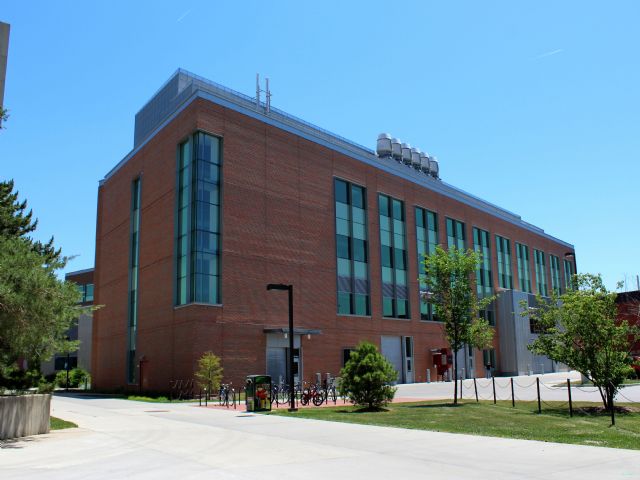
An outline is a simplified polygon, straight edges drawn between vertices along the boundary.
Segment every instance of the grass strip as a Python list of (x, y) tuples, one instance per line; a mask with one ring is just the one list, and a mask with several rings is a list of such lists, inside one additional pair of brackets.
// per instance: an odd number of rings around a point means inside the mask
[(50, 430), (58, 430), (72, 428), (76, 428), (79, 426), (78, 425), (74, 423), (69, 421), (63, 420), (59, 418), (51, 416), (50, 419)]
[(516, 402), (516, 408), (511, 407), (511, 401), (499, 401), (496, 406), (491, 402), (462, 402), (458, 406), (442, 401), (389, 404), (384, 411), (368, 412), (349, 405), (323, 408), (305, 408), (293, 413), (282, 410), (272, 411), (272, 415), (294, 416), (322, 420), (382, 426), (499, 437), (640, 450), (640, 414), (636, 412), (620, 413), (616, 414), (616, 426), (611, 427), (608, 413), (594, 413), (595, 403), (574, 402), (574, 416), (570, 418), (566, 402), (545, 402), (541, 415), (537, 413), (537, 402)]

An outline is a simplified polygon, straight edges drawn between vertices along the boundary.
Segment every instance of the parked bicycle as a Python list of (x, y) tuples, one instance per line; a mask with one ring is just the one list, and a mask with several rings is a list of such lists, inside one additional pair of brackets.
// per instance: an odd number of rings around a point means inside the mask
[(320, 406), (325, 400), (325, 393), (319, 385), (315, 384), (311, 384), (305, 387), (306, 381), (303, 387), (300, 402), (303, 406), (308, 405), (310, 401), (316, 406)]
[(229, 384), (221, 384), (219, 392), (219, 405), (229, 407), (231, 403), (235, 407), (236, 400), (235, 395), (235, 389)]

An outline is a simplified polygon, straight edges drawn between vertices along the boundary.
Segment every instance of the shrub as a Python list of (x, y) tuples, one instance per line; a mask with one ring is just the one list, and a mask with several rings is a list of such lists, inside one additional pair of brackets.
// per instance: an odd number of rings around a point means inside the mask
[(55, 380), (55, 384), (62, 388), (76, 388), (84, 385), (85, 381), (90, 382), (90, 374), (85, 370), (81, 368), (75, 368), (69, 371), (69, 384), (67, 385), (67, 370), (61, 370), (56, 373)]
[(376, 346), (368, 342), (362, 342), (351, 354), (350, 358), (340, 372), (341, 380), (339, 387), (341, 395), (349, 398), (352, 403), (364, 406), (369, 410), (376, 410), (393, 400), (396, 388), (389, 385), (397, 379), (397, 373), (390, 362), (377, 350)]

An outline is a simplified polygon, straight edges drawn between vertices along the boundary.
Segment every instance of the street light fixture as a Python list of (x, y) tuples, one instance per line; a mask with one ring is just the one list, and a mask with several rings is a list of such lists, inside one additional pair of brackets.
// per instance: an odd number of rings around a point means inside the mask
[(268, 284), (266, 288), (269, 290), (284, 290), (288, 291), (289, 321), (289, 367), (289, 389), (290, 405), (289, 412), (294, 412), (298, 410), (295, 407), (295, 399), (294, 376), (293, 372), (294, 356), (293, 352), (294, 348), (293, 321), (293, 285), (279, 284)]

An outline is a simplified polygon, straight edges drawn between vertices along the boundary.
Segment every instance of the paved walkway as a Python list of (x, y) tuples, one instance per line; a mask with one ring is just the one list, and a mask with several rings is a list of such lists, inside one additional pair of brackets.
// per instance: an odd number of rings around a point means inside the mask
[(55, 397), (52, 403), (53, 415), (78, 423), (81, 428), (61, 431), (8, 443), (0, 452), (0, 478), (5, 479), (177, 479), (181, 480), (209, 478), (236, 479), (271, 479), (332, 478), (371, 479), (406, 478), (471, 479), (636, 479), (640, 470), (640, 453), (635, 451), (580, 446), (327, 422), (200, 408), (191, 404), (154, 404), (112, 399), (71, 398)]
[[(540, 378), (540, 396), (543, 401), (553, 401), (568, 402), (567, 378), (576, 383), (580, 380), (580, 374), (576, 372), (551, 373), (553, 374), (495, 378), (497, 400), (511, 400), (511, 381), (513, 377), (514, 393), (516, 401), (537, 400), (536, 378)], [(436, 382), (432, 383), (420, 383), (399, 385), (395, 396), (406, 401), (452, 399), (454, 387), (452, 382)], [(461, 390), (463, 398), (475, 399), (475, 390), (477, 386), (479, 399), (493, 400), (493, 388), (492, 379), (476, 379), (476, 386), (472, 379), (463, 380)], [(571, 393), (573, 401), (585, 401), (602, 402), (600, 395), (596, 387), (580, 386), (572, 384)], [(630, 385), (622, 388), (615, 399), (619, 402), (640, 402), (640, 385)]]

